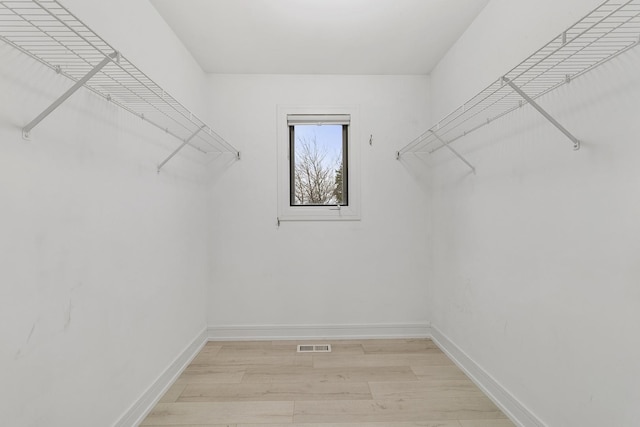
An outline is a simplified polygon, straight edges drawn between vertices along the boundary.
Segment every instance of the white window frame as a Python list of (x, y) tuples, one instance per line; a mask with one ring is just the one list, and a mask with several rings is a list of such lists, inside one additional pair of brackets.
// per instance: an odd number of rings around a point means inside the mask
[[(360, 158), (359, 115), (357, 106), (293, 106), (279, 105), (277, 109), (278, 173), (278, 221), (352, 221), (361, 219), (360, 204)], [(348, 148), (347, 152), (348, 158), (348, 206), (291, 206), (290, 182), (290, 162), (289, 158), (290, 140), (290, 134), (287, 118), (290, 115), (350, 115), (350, 121), (347, 140)]]

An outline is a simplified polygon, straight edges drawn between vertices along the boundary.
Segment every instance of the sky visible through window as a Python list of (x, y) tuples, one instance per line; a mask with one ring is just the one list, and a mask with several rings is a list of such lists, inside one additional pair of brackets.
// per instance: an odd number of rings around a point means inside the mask
[(296, 142), (302, 140), (313, 141), (315, 139), (321, 152), (327, 152), (326, 160), (326, 166), (338, 168), (342, 157), (342, 125), (295, 125), (295, 132)]

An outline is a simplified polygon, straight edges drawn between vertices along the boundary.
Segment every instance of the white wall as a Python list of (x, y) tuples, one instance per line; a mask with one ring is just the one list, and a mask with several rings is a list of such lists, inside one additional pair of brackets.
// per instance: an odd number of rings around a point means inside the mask
[[(231, 167), (207, 172), (191, 161), (178, 157), (158, 176), (154, 168), (176, 142), (83, 90), (34, 130), (32, 142), (22, 141), (19, 130), (69, 85), (66, 81), (8, 46), (0, 45), (0, 197), (0, 336), (0, 412), (5, 425), (94, 426), (112, 425), (205, 326), (264, 325), (285, 334), (297, 325), (364, 325), (383, 332), (382, 326), (432, 322), (549, 426), (638, 425), (640, 343), (635, 328), (640, 321), (638, 176), (634, 161), (640, 153), (637, 143), (640, 51), (632, 51), (540, 101), (585, 142), (576, 154), (565, 137), (527, 107), (459, 142), (459, 147), (477, 167), (478, 176), (467, 176), (464, 165), (440, 151), (425, 169), (394, 160), (392, 153), (448, 112), (595, 6), (596, 0), (536, 1), (493, 0), (429, 78), (394, 76), (205, 76), (146, 0), (108, 2), (67, 0), (68, 7), (240, 149), (244, 159)], [(276, 228), (276, 105), (360, 105), (362, 157), (362, 220), (357, 222), (287, 222)], [(332, 267), (312, 271), (321, 256)]]
[[(380, 333), (379, 325), (426, 323), (429, 316), (425, 310), (426, 290), (422, 279), (427, 271), (425, 242), (428, 237), (426, 194), (394, 158), (394, 151), (415, 136), (428, 122), (428, 77), (339, 76), (242, 76), (212, 75), (209, 79), (208, 93), (211, 104), (211, 113), (220, 120), (220, 133), (238, 143), (243, 159), (219, 179), (212, 192), (214, 249), (212, 259), (215, 280), (209, 288), (208, 321), (211, 327), (247, 325), (266, 325), (265, 333), (306, 334), (286, 328), (301, 325), (366, 325), (374, 333)], [(362, 220), (353, 222), (285, 222), (277, 229), (276, 108), (278, 104), (291, 105), (360, 105), (360, 138), (354, 142), (362, 146)], [(373, 146), (368, 145), (369, 135), (373, 135)], [(345, 333), (335, 329), (332, 334)]]
[[(158, 176), (155, 165), (177, 144), (161, 132), (83, 89), (34, 129), (32, 142), (21, 139), (21, 129), (70, 85), (68, 81), (5, 44), (0, 44), (0, 307), (0, 424), (10, 426), (112, 426), (205, 327), (204, 289), (209, 279), (206, 205), (207, 187), (201, 165), (177, 157)], [(172, 40), (172, 34), (146, 1), (107, 2), (70, 0), (63, 3), (100, 33), (133, 60), (138, 56), (145, 57), (141, 68), (159, 81), (165, 81), (169, 92), (204, 103), (194, 75), (203, 78), (202, 72), (185, 59), (189, 54)], [(167, 42), (148, 48), (146, 38)]]
[[(640, 321), (639, 263), (640, 245), (640, 176), (637, 168), (640, 100), (640, 51), (638, 47), (540, 100), (541, 104), (584, 142), (581, 151), (573, 152), (571, 142), (531, 108), (523, 108), (456, 143), (456, 147), (477, 167), (477, 176), (467, 175), (466, 166), (442, 151), (431, 158), (434, 258), (432, 323), (549, 426), (639, 426), (640, 339), (636, 329)], [(599, 4), (599, 0), (531, 1), (493, 0), (432, 74), (432, 103), (437, 118), (457, 106)]]

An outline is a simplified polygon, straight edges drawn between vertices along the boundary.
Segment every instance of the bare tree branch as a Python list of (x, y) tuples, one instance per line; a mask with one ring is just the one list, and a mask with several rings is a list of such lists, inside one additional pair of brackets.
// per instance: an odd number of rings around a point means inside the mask
[(339, 166), (337, 160), (328, 159), (328, 153), (326, 148), (319, 145), (315, 137), (310, 138), (302, 137), (296, 139), (295, 151), (294, 184), (295, 203), (301, 205), (308, 204), (319, 205), (336, 204), (335, 189), (335, 180), (336, 170)]

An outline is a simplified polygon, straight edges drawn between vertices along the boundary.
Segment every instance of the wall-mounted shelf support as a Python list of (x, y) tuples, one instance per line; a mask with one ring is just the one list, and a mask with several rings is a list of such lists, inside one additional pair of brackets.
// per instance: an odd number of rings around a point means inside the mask
[(159, 173), (162, 167), (170, 160), (181, 150), (195, 137), (196, 137), (198, 133), (204, 129), (206, 125), (204, 125), (198, 129), (187, 138), (186, 138), (182, 144), (178, 147), (164, 160), (159, 164), (157, 168), (157, 172)]
[(30, 139), (30, 134), (31, 130), (69, 98), (74, 93), (88, 82), (92, 77), (113, 60), (119, 60), (119, 52), (114, 52), (107, 56), (84, 76), (80, 79), (62, 95), (34, 119), (23, 128), (22, 133), (24, 139)]
[(451, 147), (449, 143), (440, 137), (434, 130), (430, 130), (431, 134), (439, 141), (449, 150), (470, 168), (475, 175), (476, 172), (475, 167), (468, 161), (457, 151), (452, 147)]
[(572, 141), (575, 150), (580, 149), (580, 141), (537, 103), (538, 99), (563, 86), (640, 44), (640, 0), (606, 0), (602, 4), (492, 83), (395, 153), (397, 158), (407, 153), (425, 153), (432, 154), (441, 149), (449, 148), (463, 138), (529, 103)]
[[(502, 81), (509, 85), (512, 89), (518, 93), (521, 97), (533, 107), (543, 116), (570, 139), (573, 143), (574, 150), (580, 150), (580, 141), (537, 103), (508, 78), (503, 76)], [(567, 80), (571, 80), (568, 77)]]
[(23, 137), (28, 139), (33, 129), (45, 118), (82, 86), (97, 95), (131, 113), (179, 141), (180, 147), (161, 163), (161, 167), (178, 152), (188, 145), (195, 155), (202, 156), (227, 154), (239, 159), (239, 151), (214, 131), (182, 104), (163, 89), (117, 50), (98, 35), (57, 0), (22, 0), (18, 1), (0, 1), (0, 39), (73, 82), (73, 86), (38, 116), (23, 128)]

